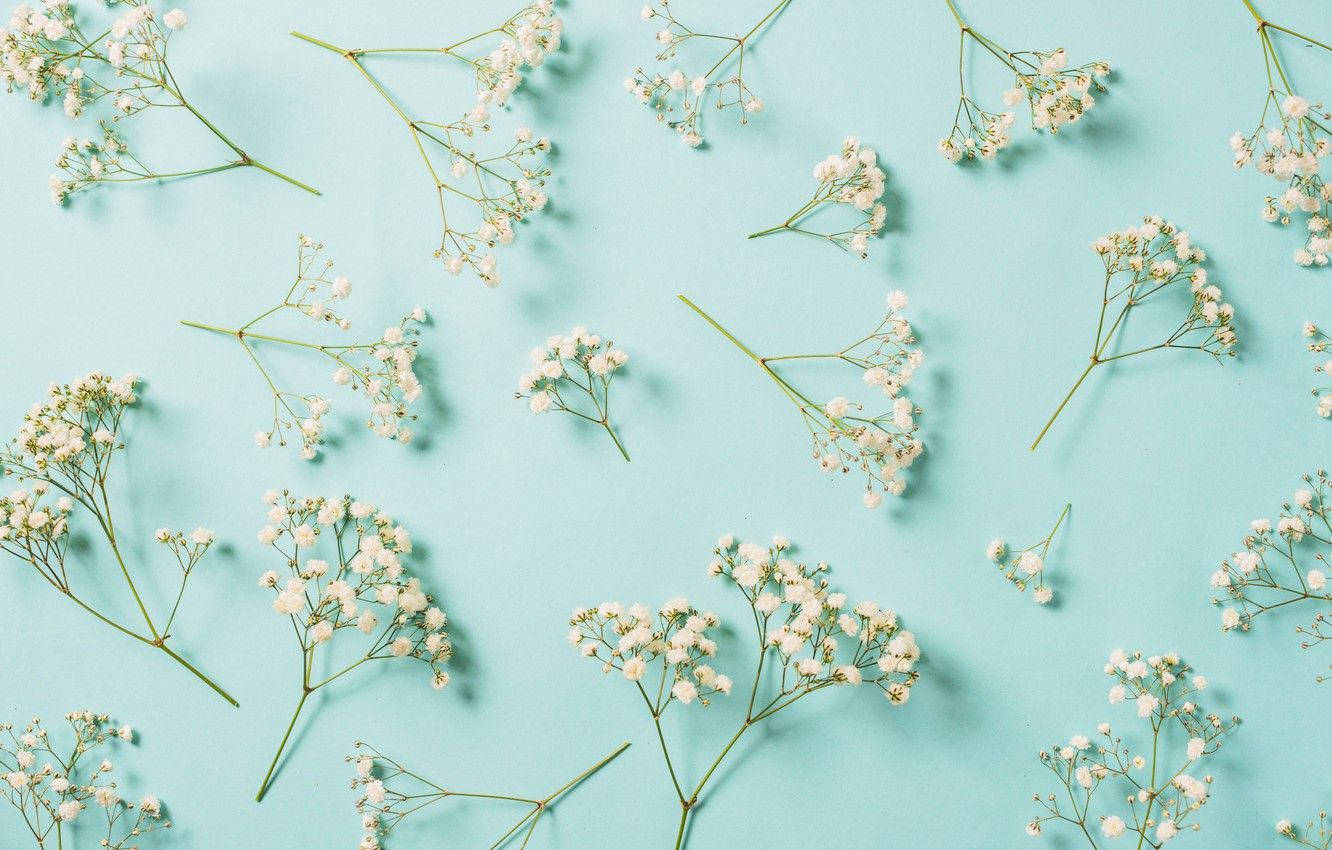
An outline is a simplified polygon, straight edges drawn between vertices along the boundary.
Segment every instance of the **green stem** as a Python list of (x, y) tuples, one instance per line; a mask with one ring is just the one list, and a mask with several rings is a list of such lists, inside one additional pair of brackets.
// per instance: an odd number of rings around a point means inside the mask
[(608, 421), (602, 421), (601, 424), (610, 436), (619, 450), (626, 462), (630, 462), (630, 457), (617, 435), (610, 425)]
[(749, 234), (746, 238), (751, 239), (758, 238), (785, 230), (789, 228), (790, 224), (784, 224)]
[(189, 662), (172, 650), (164, 643), (161, 643), (157, 646), (179, 664), (192, 673), (233, 706), (238, 708), (238, 701), (219, 685)]
[(1049, 420), (1041, 430), (1034, 442), (1030, 446), (1029, 450), (1034, 451), (1074, 394), (1099, 361), (1092, 358), (1086, 368), (1060, 403)]
[(295, 724), (312, 690), (303, 687), (302, 697), (298, 703), (274, 757), (255, 797), (255, 802), (261, 802), (266, 793), (271, 779), (277, 766), (279, 760), (287, 744)]

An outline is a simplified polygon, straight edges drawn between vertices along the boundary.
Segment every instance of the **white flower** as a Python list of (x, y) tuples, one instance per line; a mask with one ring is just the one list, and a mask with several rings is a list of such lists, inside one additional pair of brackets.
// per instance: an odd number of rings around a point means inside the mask
[(187, 16), (181, 9), (173, 9), (165, 14), (163, 18), (163, 22), (170, 30), (180, 30), (187, 24)]

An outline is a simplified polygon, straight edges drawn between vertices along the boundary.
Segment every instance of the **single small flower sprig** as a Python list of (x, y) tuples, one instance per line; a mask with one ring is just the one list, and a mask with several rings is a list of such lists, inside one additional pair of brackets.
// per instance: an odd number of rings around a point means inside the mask
[[(413, 551), (409, 532), (374, 505), (344, 497), (295, 497), (287, 491), (265, 493), (269, 523), (258, 533), (258, 541), (275, 549), (285, 561), (283, 570), (268, 570), (259, 577), (259, 586), (274, 591), (272, 606), (276, 614), (290, 619), (301, 653), (301, 697), (255, 798), (262, 801), (299, 716), (310, 695), (369, 662), (404, 658), (422, 661), (430, 668), (432, 688), (443, 689), (451, 680), (444, 668), (454, 653), (446, 627), (446, 615), (421, 588), (420, 579), (407, 575), (401, 559)], [(316, 673), (318, 656), (337, 671), (321, 678)], [(359, 642), (359, 651), (349, 648)]]
[[(911, 347), (916, 341), (909, 323), (899, 314), (907, 305), (907, 296), (899, 290), (888, 295), (886, 315), (870, 333), (837, 352), (760, 357), (684, 295), (677, 296), (751, 359), (771, 378), (798, 410), (810, 434), (813, 458), (825, 472), (857, 470), (865, 475), (865, 491), (861, 500), (868, 509), (876, 508), (883, 502), (883, 494), (900, 495), (907, 485), (902, 473), (923, 453), (923, 442), (915, 435), (918, 427), (915, 417), (923, 411), (900, 393), (924, 359), (922, 351)], [(863, 413), (865, 407), (840, 396), (819, 405), (773, 370), (772, 363), (803, 359), (826, 359), (843, 363), (862, 373), (862, 379), (868, 386), (880, 388), (892, 401), (891, 410), (873, 416)]]
[(101, 809), (106, 831), (96, 844), (105, 850), (140, 850), (143, 837), (173, 825), (163, 817), (162, 804), (156, 795), (146, 794), (136, 803), (122, 799), (111, 760), (103, 758), (91, 765), (97, 751), (116, 741), (132, 742), (134, 732), (126, 725), (116, 728), (107, 715), (83, 711), (70, 712), (64, 716), (74, 739), (66, 745), (58, 744), (39, 717), (19, 729), (12, 723), (0, 723), (0, 787), (9, 803), (19, 812), (39, 848), (66, 847), (66, 837), (74, 833), (85, 834), (82, 827), (93, 815), (79, 819), (85, 809)]
[[(1206, 253), (1192, 244), (1190, 235), (1158, 216), (1145, 216), (1142, 224), (1098, 238), (1091, 247), (1101, 258), (1105, 267), (1102, 304), (1088, 365), (1059, 404), (1030, 447), (1033, 452), (1086, 378), (1095, 367), (1158, 350), (1202, 351), (1222, 363), (1222, 357), (1233, 357), (1236, 335), (1232, 324), (1233, 306), (1223, 302), (1220, 288), (1208, 282), (1207, 270), (1201, 266)], [(1191, 294), (1187, 311), (1177, 327), (1160, 342), (1120, 353), (1106, 354), (1126, 325), (1129, 312), (1149, 301), (1158, 302), (1187, 282)]]
[(763, 110), (763, 101), (752, 92), (744, 77), (745, 51), (759, 32), (790, 4), (791, 0), (781, 0), (743, 35), (735, 35), (695, 31), (675, 17), (668, 0), (661, 0), (656, 6), (646, 5), (641, 10), (642, 19), (661, 27), (656, 34), (656, 40), (663, 50), (654, 58), (660, 63), (676, 58), (682, 46), (697, 43), (728, 45), (707, 71), (691, 78), (678, 66), (666, 75), (639, 67), (633, 76), (625, 79), (624, 87), (634, 98), (654, 111), (658, 120), (677, 132), (685, 145), (697, 149), (703, 142), (701, 113), (710, 102), (718, 112), (735, 107), (739, 112), (739, 124), (748, 124), (749, 116)]
[[(135, 375), (116, 379), (94, 371), (66, 385), (51, 384), (47, 400), (30, 408), (15, 438), (0, 450), (0, 474), (13, 475), (23, 487), (0, 499), (0, 549), (24, 562), (60, 594), (118, 632), (165, 653), (235, 707), (237, 701), (219, 685), (168, 646), (168, 640), (175, 637), (172, 629), (188, 580), (215, 539), (213, 532), (200, 526), (188, 535), (160, 528), (154, 537), (176, 557), (181, 569), (173, 608), (165, 619), (150, 614), (132, 571), (120, 546), (121, 537), (113, 521), (109, 493), (112, 461), (125, 447), (120, 430), (125, 413), (137, 400)], [(70, 527), (78, 507), (89, 512), (115, 563), (111, 574), (100, 576), (80, 568), (88, 567), (70, 546)], [(88, 592), (89, 585), (123, 579), (143, 626), (118, 621), (115, 614), (96, 607), (104, 594)]]
[[(1104, 671), (1116, 681), (1107, 694), (1111, 706), (1126, 702), (1135, 705), (1137, 716), (1147, 720), (1152, 731), (1150, 748), (1144, 739), (1128, 740), (1115, 733), (1109, 723), (1099, 723), (1095, 739), (1082, 733), (1039, 753), (1040, 761), (1053, 773), (1063, 790), (1032, 798), (1045, 811), (1026, 824), (1028, 835), (1039, 836), (1047, 825), (1070, 824), (1072, 833), (1080, 832), (1094, 848), (1099, 846), (1093, 832), (1106, 839), (1138, 836), (1137, 847), (1157, 848), (1185, 831), (1198, 831), (1198, 813), (1209, 800), (1213, 775), (1195, 776), (1203, 759), (1219, 750), (1224, 738), (1240, 721), (1238, 717), (1227, 719), (1213, 713), (1204, 714), (1196, 699), (1208, 684), (1174, 653), (1148, 657), (1115, 649)], [(1104, 784), (1110, 811), (1096, 816), (1091, 809), (1094, 795)], [(1188, 737), (1182, 754), (1169, 752), (1176, 737)]]
[[(1319, 385), (1312, 388), (1311, 393), (1317, 400), (1316, 408), (1318, 415), (1324, 418), (1332, 417), (1332, 359), (1326, 359), (1314, 367), (1314, 371), (1319, 377)], [(1307, 345), (1307, 350), (1316, 355), (1324, 355), (1328, 350), (1332, 337), (1311, 322), (1306, 322), (1303, 327), (1303, 335), (1311, 340)]]
[(626, 741), (608, 755), (541, 799), (524, 796), (520, 792), (484, 793), (461, 791), (439, 785), (411, 770), (368, 744), (359, 741), (354, 744), (358, 752), (345, 760), (355, 765), (356, 774), (351, 787), (362, 795), (355, 802), (365, 832), (357, 850), (380, 850), (395, 828), (409, 816), (429, 805), (453, 798), (468, 800), (515, 803), (528, 810), (490, 846), (493, 850), (521, 834), (523, 848), (527, 846), (543, 814), (552, 808), (556, 801), (616, 758), (631, 745)]
[(73, 2), (48, 0), (34, 8), (26, 4), (16, 7), (5, 30), (0, 30), (0, 79), (9, 91), (25, 90), (33, 102), (61, 98), (66, 115), (75, 119), (99, 100), (109, 102), (115, 123), (154, 107), (182, 109), (195, 117), (235, 154), (235, 159), (211, 166), (182, 171), (156, 171), (140, 162), (107, 121), (101, 121), (101, 140), (66, 140), (56, 164), (63, 174), (50, 178), (52, 197), (58, 203), (99, 183), (126, 183), (209, 174), (241, 167), (254, 167), (316, 195), (318, 190), (251, 157), (207, 118), (186, 97), (168, 63), (168, 47), (173, 34), (186, 26), (186, 14), (177, 8), (160, 17), (145, 0), (117, 0), (123, 11), (111, 22), (86, 31)]
[[(1290, 502), (1283, 503), (1275, 526), (1269, 518), (1260, 518), (1250, 522), (1250, 532), (1242, 541), (1243, 550), (1233, 553), (1211, 576), (1211, 586), (1226, 595), (1212, 598), (1213, 604), (1224, 605), (1221, 620), (1223, 631), (1248, 630), (1258, 615), (1290, 605), (1315, 608), (1310, 624), (1295, 629), (1302, 637), (1301, 647), (1305, 649), (1332, 639), (1332, 590), (1328, 586), (1329, 559), (1332, 555), (1332, 507), (1328, 500), (1332, 487), (1326, 471), (1320, 469), (1303, 476), (1305, 487), (1296, 491)], [(1320, 682), (1330, 677), (1319, 676)]]
[(989, 113), (966, 93), (964, 62), (968, 37), (1016, 75), (1014, 87), (1003, 92), (1004, 106), (1012, 107), (1025, 100), (1030, 108), (1032, 129), (1057, 134), (1062, 126), (1075, 122), (1094, 106), (1092, 91), (1106, 92), (1103, 81), (1112, 71), (1108, 62), (1094, 61), (1073, 69), (1067, 68), (1067, 56), (1063, 47), (1048, 51), (1009, 51), (967, 24), (952, 0), (945, 0), (959, 27), (958, 75), (960, 94), (952, 131), (938, 143), (939, 152), (949, 161), (955, 163), (963, 159), (991, 159), (1012, 140), (1008, 134), (1015, 120), (1014, 112)]
[(1053, 599), (1053, 590), (1045, 585), (1044, 579), (1045, 561), (1054, 538), (1071, 508), (1071, 503), (1066, 503), (1053, 528), (1045, 538), (1023, 549), (1011, 551), (1002, 539), (994, 539), (987, 545), (986, 556), (998, 566), (1006, 580), (1013, 584), (1021, 593), (1030, 586), (1034, 587), (1033, 600), (1040, 605), (1048, 604)]
[[(437, 195), (441, 218), (441, 239), (434, 255), (452, 276), (469, 267), (487, 286), (497, 286), (501, 281), (493, 248), (513, 242), (517, 223), (545, 208), (548, 198), (543, 188), (551, 173), (542, 156), (551, 149), (551, 142), (523, 126), (516, 130), (512, 141), (483, 154), (471, 148), (476, 140), (492, 131), (491, 110), (502, 108), (523, 80), (523, 67), (537, 68), (560, 47), (564, 21), (553, 13), (554, 0), (533, 0), (496, 26), (443, 47), (344, 48), (294, 30), (291, 35), (343, 56), (367, 81), (404, 123)], [(378, 55), (422, 55), (447, 57), (470, 67), (476, 79), (477, 101), (459, 118), (448, 122), (417, 117), (370, 73), (365, 60)], [(476, 220), (465, 219), (451, 205), (475, 206)], [(495, 35), (501, 39), (488, 53), (475, 44)]]
[(1257, 126), (1248, 136), (1237, 130), (1230, 139), (1236, 170), (1252, 163), (1257, 172), (1271, 177), (1286, 188), (1279, 194), (1267, 196), (1261, 211), (1263, 220), (1288, 225), (1296, 212), (1307, 214), (1308, 241), (1292, 257), (1301, 266), (1326, 266), (1332, 253), (1332, 188), (1319, 173), (1319, 160), (1332, 155), (1332, 114), (1322, 101), (1313, 103), (1296, 93), (1282, 65), (1271, 36), (1272, 29), (1284, 33), (1314, 47), (1332, 51), (1332, 45), (1264, 19), (1249, 0), (1244, 3), (1255, 20), (1265, 63), (1267, 92)]
[(685, 598), (673, 598), (655, 613), (642, 605), (625, 606), (615, 601), (572, 612), (568, 642), (584, 656), (599, 662), (604, 673), (619, 671), (639, 692), (650, 712), (681, 813), (674, 848), (683, 847), (687, 820), (723, 760), (748, 730), (810, 695), (833, 685), (871, 686), (880, 690), (891, 706), (905, 705), (919, 674), (913, 669), (921, 653), (911, 632), (902, 629), (896, 614), (868, 601), (847, 609), (847, 594), (830, 591), (824, 562), (811, 566), (792, 560), (790, 540), (777, 536), (770, 547), (737, 541), (730, 534), (720, 539), (708, 572), (736, 586), (749, 606), (757, 640), (758, 662), (742, 724), (690, 791), (672, 757), (661, 720), (673, 704), (709, 706), (718, 695), (729, 695), (734, 687), (731, 678), (712, 667), (719, 646), (707, 633), (720, 625), (718, 615), (692, 607)]
[[(523, 375), (519, 382), (520, 390), (514, 398), (527, 399), (530, 411), (537, 414), (552, 410), (566, 412), (601, 426), (607, 432), (626, 461), (631, 459), (610, 423), (609, 387), (616, 372), (627, 363), (629, 354), (578, 325), (567, 336), (554, 335), (548, 339), (544, 348), (535, 348), (529, 353), (534, 368)], [(584, 394), (589, 398), (591, 408), (580, 401)]]
[(425, 309), (416, 305), (397, 325), (387, 328), (379, 338), (351, 344), (324, 344), (255, 332), (251, 328), (275, 315), (294, 312), (308, 317), (317, 324), (334, 324), (345, 333), (352, 324), (334, 308), (351, 295), (352, 287), (348, 278), (332, 275), (332, 260), (318, 261), (323, 244), (303, 235), (299, 236), (297, 276), (280, 302), (236, 329), (183, 320), (180, 324), (233, 336), (262, 375), (272, 397), (272, 424), (254, 434), (255, 445), (266, 449), (275, 439), (281, 447), (299, 436), (302, 458), (315, 459), (324, 436), (323, 417), (332, 407), (323, 395), (281, 390), (255, 352), (252, 340), (319, 353), (333, 366), (332, 383), (360, 392), (371, 405), (365, 425), (378, 435), (405, 444), (414, 436), (407, 424), (418, 417), (407, 408), (422, 395), (422, 385), (413, 370), (419, 344), (419, 327), (426, 319)]
[(1332, 846), (1332, 821), (1329, 821), (1328, 812), (1324, 810), (1319, 813), (1317, 822), (1308, 821), (1302, 831), (1293, 825), (1291, 821), (1285, 819), (1278, 821), (1275, 827), (1277, 834), (1290, 839), (1297, 845), (1312, 848), (1316, 850), (1330, 850)]
[[(879, 201), (885, 190), (885, 174), (877, 164), (877, 155), (871, 148), (862, 147), (859, 139), (853, 136), (844, 139), (840, 154), (830, 155), (815, 165), (813, 173), (819, 185), (812, 198), (781, 224), (749, 235), (750, 239), (781, 232), (795, 232), (817, 237), (863, 257), (867, 257), (868, 239), (880, 233), (886, 220), (886, 206)], [(842, 204), (866, 214), (864, 220), (850, 229), (833, 232), (818, 232), (799, 226), (805, 218), (824, 208), (828, 204)]]

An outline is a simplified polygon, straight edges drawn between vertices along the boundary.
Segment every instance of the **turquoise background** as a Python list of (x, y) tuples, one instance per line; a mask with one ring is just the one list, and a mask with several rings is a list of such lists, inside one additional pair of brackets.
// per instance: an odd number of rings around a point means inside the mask
[[(795, 2), (751, 51), (746, 73), (768, 108), (746, 128), (709, 114), (706, 150), (689, 151), (622, 90), (622, 79), (656, 52), (638, 3), (568, 0), (564, 51), (526, 81), (498, 128), (527, 124), (555, 141), (551, 206), (498, 255), (505, 282), (494, 292), (435, 265), (436, 202), (400, 123), (339, 58), (289, 38), (290, 28), (348, 44), (444, 43), (494, 23), (508, 3), (277, 4), (191, 4), (172, 68), (200, 108), (257, 156), (322, 188), (320, 199), (248, 170), (163, 186), (97, 189), (62, 210), (50, 204), (45, 180), (69, 122), (16, 96), (0, 101), (0, 225), (6, 257), (0, 416), (9, 434), (47, 385), (95, 369), (138, 372), (148, 380), (117, 475), (117, 518), (143, 571), (168, 568), (150, 537), (158, 525), (213, 527), (227, 547), (210, 555), (186, 600), (178, 645), (240, 698), (236, 711), (177, 668), (99, 626), (10, 561), (0, 580), (10, 613), (0, 706), (14, 720), (90, 706), (139, 727), (142, 743), (119, 759), (128, 790), (158, 792), (178, 825), (163, 847), (353, 848), (361, 835), (343, 757), (361, 737), (447, 785), (544, 794), (626, 739), (635, 746), (557, 807), (534, 841), (540, 847), (669, 846), (678, 813), (640, 698), (564, 644), (569, 610), (610, 599), (654, 605), (682, 593), (743, 626), (743, 602), (705, 574), (715, 538), (790, 535), (806, 559), (829, 561), (841, 590), (897, 608), (924, 648), (923, 679), (902, 711), (867, 692), (831, 691), (775, 719), (725, 764), (694, 820), (689, 846), (1026, 847), (1031, 794), (1055, 789), (1035, 753), (1103, 720), (1137, 730), (1131, 707), (1106, 705), (1102, 663), (1114, 647), (1181, 652), (1214, 683), (1205, 707), (1246, 721), (1208, 768), (1217, 780), (1191, 848), (1269, 847), (1277, 817), (1301, 822), (1329, 804), (1326, 655), (1298, 650), (1296, 611), (1261, 621), (1252, 635), (1222, 635), (1207, 578), (1256, 516), (1272, 515), (1325, 455), (1328, 424), (1315, 415), (1302, 321), (1332, 322), (1328, 275), (1290, 262), (1305, 235), (1259, 221), (1270, 179), (1231, 170), (1227, 136), (1254, 126), (1265, 89), (1258, 39), (1241, 3), (963, 4), (980, 31), (1013, 49), (1067, 47), (1072, 64), (1105, 58), (1116, 70), (1091, 116), (1053, 139), (1019, 128), (1000, 162), (956, 168), (935, 153), (955, 107), (956, 26), (941, 3)], [(318, 696), (265, 803), (250, 800), (298, 694), (298, 655), (256, 576), (277, 563), (256, 540), (265, 488), (357, 495), (396, 514), (420, 544), (414, 567), (444, 602), (460, 650), (451, 688), (434, 693), (416, 664), (383, 664)], [(360, 402), (328, 385), (325, 366), (273, 349), (266, 360), (290, 385), (330, 393), (335, 446), (316, 464), (250, 442), (269, 409), (262, 381), (234, 343), (177, 325), (182, 317), (227, 324), (258, 314), (287, 287), (298, 231), (316, 236), (357, 287), (347, 312), (369, 333), (421, 302), (431, 311), (420, 445), (397, 447), (358, 428)], [(683, 291), (764, 354), (838, 347), (878, 321), (886, 292), (904, 288), (927, 360), (909, 394), (921, 405), (926, 457), (911, 471), (907, 496), (872, 514), (861, 507), (855, 480), (827, 478), (809, 459), (798, 415), (752, 364), (674, 299)], [(1102, 274), (1089, 242), (1155, 211), (1189, 229), (1237, 312), (1242, 356), (1220, 367), (1201, 355), (1160, 353), (1097, 370), (1034, 456), (1025, 448), (1085, 361)], [(889, 230), (865, 262), (797, 236), (745, 241), (744, 234), (780, 221), (813, 191), (810, 168), (852, 133), (878, 149), (889, 173)], [(598, 431), (567, 417), (534, 417), (512, 396), (529, 348), (577, 323), (614, 338), (633, 358), (614, 402), (630, 465)], [(1007, 586), (982, 554), (992, 536), (1023, 544), (1045, 533), (1066, 500), (1075, 507), (1049, 559), (1058, 605), (1042, 610)], [(471, 80), (439, 62), (387, 59), (379, 65), (393, 90), (425, 116), (451, 118), (471, 101)], [(129, 137), (149, 163), (202, 166), (225, 152), (185, 115), (136, 120)], [(684, 774), (696, 778), (741, 719), (737, 698), (670, 719)], [(508, 812), (467, 805), (436, 812), (399, 846), (478, 846)], [(683, 18), (740, 30), (767, 10), (767, 0), (712, 4), (677, 0)], [(808, 366), (786, 372), (813, 395), (867, 397), (858, 376)], [(972, 49), (970, 85), (994, 109), (1010, 80)], [(1318, 34), (1319, 4), (1264, 0), (1269, 18)], [(1295, 79), (1326, 82), (1327, 57), (1282, 40)], [(725, 643), (719, 668), (744, 682), (752, 664), (745, 630)], [(27, 846), (14, 813), (0, 814), (0, 845)]]

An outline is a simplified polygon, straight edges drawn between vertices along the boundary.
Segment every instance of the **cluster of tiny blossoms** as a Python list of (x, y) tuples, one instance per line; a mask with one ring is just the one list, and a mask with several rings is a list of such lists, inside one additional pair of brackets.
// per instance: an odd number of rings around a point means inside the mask
[(1049, 604), (1053, 597), (1053, 591), (1044, 582), (1045, 560), (1054, 537), (1071, 507), (1067, 504), (1049, 535), (1036, 543), (1021, 550), (1011, 551), (1002, 539), (994, 539), (986, 546), (986, 557), (998, 565), (1005, 579), (1011, 583), (1021, 592), (1025, 592), (1028, 586), (1034, 586), (1033, 599), (1039, 605)]
[(9, 802), (20, 812), (38, 847), (65, 846), (65, 831), (87, 809), (101, 810), (106, 831), (96, 845), (107, 850), (138, 850), (142, 838), (157, 830), (171, 828), (171, 821), (163, 819), (162, 804), (156, 796), (147, 793), (136, 803), (124, 800), (113, 777), (113, 763), (104, 757), (89, 769), (87, 765), (97, 750), (116, 740), (133, 741), (133, 733), (129, 726), (114, 727), (107, 715), (78, 710), (64, 715), (74, 741), (58, 750), (51, 733), (37, 717), (20, 730), (11, 723), (0, 724), (0, 788)]
[(1329, 850), (1332, 846), (1332, 820), (1329, 819), (1328, 813), (1325, 809), (1319, 813), (1317, 823), (1309, 820), (1302, 831), (1293, 825), (1291, 821), (1284, 819), (1277, 822), (1275, 828), (1277, 834), (1292, 840), (1298, 845), (1311, 848), (1315, 850)]
[[(1315, 366), (1314, 371), (1319, 377), (1320, 384), (1314, 387), (1311, 392), (1317, 400), (1316, 408), (1318, 415), (1324, 418), (1332, 418), (1332, 359), (1327, 359)], [(1311, 340), (1307, 345), (1308, 352), (1321, 356), (1327, 352), (1332, 338), (1313, 323), (1307, 321), (1303, 327), (1303, 335)]]
[[(819, 237), (863, 257), (867, 257), (868, 239), (882, 231), (886, 218), (886, 206), (879, 201), (885, 191), (885, 174), (878, 165), (877, 155), (873, 149), (861, 146), (860, 140), (854, 136), (844, 139), (840, 153), (828, 156), (815, 165), (812, 173), (818, 184), (813, 197), (780, 225), (751, 235), (753, 238), (783, 231), (791, 231)], [(845, 205), (865, 214), (864, 220), (852, 228), (833, 232), (818, 232), (798, 225), (804, 219), (829, 204)]]
[[(585, 327), (575, 326), (568, 335), (553, 335), (548, 339), (544, 348), (535, 348), (529, 353), (533, 368), (521, 376), (516, 397), (527, 399), (529, 408), (535, 415), (553, 410), (567, 412), (601, 426), (608, 432), (627, 461), (628, 456), (610, 424), (609, 386), (617, 371), (627, 363), (629, 355), (598, 335), (588, 332)], [(586, 395), (590, 404), (580, 401)]]
[(992, 40), (965, 24), (953, 4), (948, 3), (961, 29), (959, 40), (959, 79), (961, 90), (952, 131), (937, 144), (940, 152), (950, 163), (973, 158), (991, 159), (1011, 141), (1009, 132), (1015, 120), (1014, 111), (988, 112), (966, 93), (964, 59), (967, 38), (972, 38), (990, 55), (1007, 67), (1014, 75), (1014, 86), (1002, 94), (1003, 105), (1012, 108), (1025, 100), (1029, 108), (1032, 129), (1058, 133), (1062, 126), (1075, 122), (1094, 106), (1093, 90), (1103, 92), (1107, 90), (1102, 80), (1110, 74), (1110, 64), (1096, 61), (1071, 69), (1063, 47), (1050, 51), (1007, 51)]
[(1275, 523), (1265, 517), (1250, 522), (1250, 532), (1242, 541), (1242, 550), (1234, 553), (1211, 575), (1211, 586), (1226, 596), (1213, 599), (1214, 604), (1225, 604), (1221, 618), (1223, 631), (1248, 630), (1254, 618), (1271, 610), (1294, 604), (1307, 603), (1318, 609), (1307, 626), (1296, 628), (1303, 637), (1302, 648), (1308, 648), (1332, 637), (1332, 590), (1328, 586), (1328, 560), (1331, 550), (1319, 551), (1319, 547), (1332, 547), (1332, 507), (1327, 500), (1332, 489), (1326, 470), (1303, 476), (1305, 486), (1295, 492), (1290, 502), (1284, 503)]
[[(1266, 198), (1260, 214), (1265, 221), (1289, 224), (1294, 213), (1306, 213), (1309, 236), (1305, 246), (1294, 252), (1294, 261), (1301, 266), (1327, 265), (1332, 251), (1332, 186), (1319, 175), (1320, 161), (1332, 154), (1332, 133), (1316, 119), (1330, 120), (1332, 116), (1321, 104), (1312, 104), (1300, 95), (1290, 94), (1278, 101), (1277, 92), (1269, 90), (1260, 122), (1248, 137), (1237, 131), (1230, 139), (1236, 170), (1251, 163), (1258, 172), (1272, 178), (1286, 187), (1281, 193)], [(1266, 127), (1269, 113), (1274, 111), (1281, 125)]]
[[(1194, 700), (1208, 683), (1173, 654), (1146, 657), (1117, 650), (1111, 654), (1104, 671), (1116, 681), (1107, 694), (1110, 705), (1133, 704), (1138, 717), (1148, 720), (1152, 733), (1150, 746), (1144, 740), (1131, 745), (1106, 723), (1099, 724), (1095, 738), (1082, 733), (1039, 753), (1039, 758), (1063, 786), (1060, 792), (1032, 797), (1046, 812), (1026, 824), (1027, 834), (1039, 837), (1046, 827), (1067, 823), (1091, 840), (1093, 830), (1110, 839), (1137, 835), (1140, 843), (1157, 849), (1186, 830), (1198, 831), (1197, 814), (1209, 800), (1213, 776), (1199, 773), (1203, 759), (1219, 750), (1223, 738), (1240, 720), (1203, 712)], [(1113, 806), (1107, 814), (1092, 815), (1092, 799), (1102, 785), (1116, 789), (1106, 801)], [(1176, 737), (1187, 738), (1182, 754), (1170, 755), (1170, 746)]]
[[(691, 76), (678, 67), (665, 74), (637, 69), (634, 76), (624, 79), (624, 87), (636, 100), (654, 110), (658, 119), (676, 131), (685, 145), (696, 148), (703, 143), (701, 113), (709, 101), (719, 111), (731, 108), (739, 109), (740, 124), (748, 123), (748, 116), (763, 110), (763, 102), (748, 86), (744, 77), (744, 57), (747, 40), (776, 15), (790, 0), (783, 0), (744, 36), (697, 32), (676, 18), (668, 0), (660, 0), (656, 7), (648, 4), (641, 9), (642, 19), (661, 27), (656, 33), (656, 41), (662, 47), (655, 60), (662, 62), (675, 58), (681, 48), (693, 41), (706, 43), (717, 42), (731, 45), (705, 73)], [(722, 70), (736, 56), (736, 70)]]

